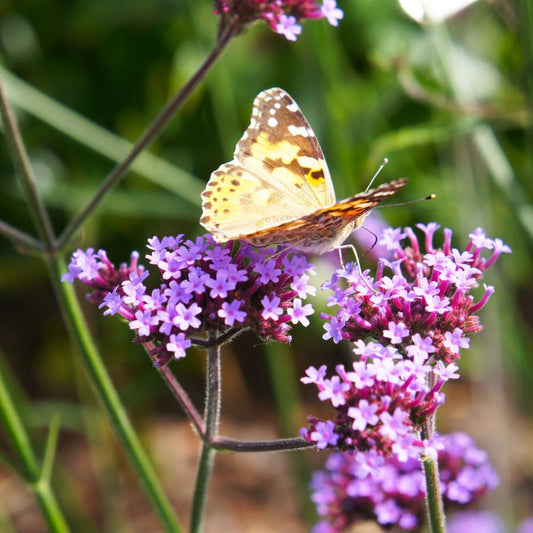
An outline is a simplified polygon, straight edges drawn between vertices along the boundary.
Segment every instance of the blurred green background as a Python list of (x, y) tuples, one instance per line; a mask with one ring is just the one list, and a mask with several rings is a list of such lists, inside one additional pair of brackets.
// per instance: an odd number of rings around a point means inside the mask
[[(497, 291), (480, 316), (486, 330), (474, 337), (461, 362), (463, 379), (446, 387), (448, 401), (439, 414), (440, 431), (466, 430), (487, 450), (502, 480), (500, 488), (485, 500), (485, 506), (501, 514), (512, 529), (533, 507), (532, 354), (532, 193), (533, 16), (528, 2), (480, 1), (442, 25), (421, 25), (407, 17), (395, 0), (352, 0), (338, 3), (346, 15), (337, 29), (322, 21), (308, 21), (295, 44), (258, 23), (236, 39), (162, 134), (85, 226), (72, 247), (104, 248), (116, 264), (128, 259), (131, 249), (144, 253), (147, 237), (186, 233), (190, 238), (200, 233), (200, 193), (212, 170), (231, 158), (234, 146), (249, 122), (253, 97), (266, 87), (281, 86), (295, 98), (315, 130), (327, 159), (339, 199), (364, 189), (384, 156), (390, 159), (379, 180), (408, 176), (411, 183), (397, 197), (401, 202), (435, 193), (438, 199), (378, 212), (391, 225), (410, 225), (434, 221), (453, 229), (456, 247), (465, 246), (468, 233), (481, 224), (489, 236), (502, 238), (514, 250), (487, 273), (485, 281)], [(0, 72), (17, 115), (41, 193), (58, 234), (88, 200), (111, 169), (166, 102), (194, 72), (213, 46), (217, 25), (211, 1), (71, 0), (4, 0), (0, 4)], [(0, 240), (0, 369), (14, 388), (36, 443), (42, 444), (53, 413), (60, 411), (62, 427), (53, 484), (75, 531), (158, 531), (159, 527), (97, 404), (70, 345), (42, 261)], [(86, 304), (85, 312), (108, 368), (184, 523), (192, 491), (197, 441), (141, 348), (132, 344), (128, 328)], [(309, 330), (295, 328), (291, 351), (275, 354), (252, 336), (239, 337), (224, 353), (224, 390), (223, 433), (251, 440), (279, 435), (283, 431), (295, 436), (307, 413), (319, 409), (312, 392), (299, 387), (305, 406), (288, 429), (281, 430), (272, 391), (270, 357), (280, 361), (282, 376), (294, 370), (299, 377), (308, 365), (346, 361), (350, 350), (321, 341), (322, 325), (316, 316)], [(224, 455), (217, 463), (208, 512), (207, 531), (305, 531), (307, 527), (285, 455)], [(46, 530), (33, 498), (8, 467), (0, 466), (0, 530), (33, 532)], [(0, 211), (2, 220), (33, 234), (34, 230), (6, 148), (0, 143)], [(192, 351), (186, 359), (174, 364), (175, 372), (200, 407), (203, 393), (204, 354)], [(300, 453), (310, 468), (320, 466), (326, 454)], [(331, 267), (321, 258), (319, 268), (322, 280)], [(9, 441), (2, 435), (2, 450), (9, 454)]]

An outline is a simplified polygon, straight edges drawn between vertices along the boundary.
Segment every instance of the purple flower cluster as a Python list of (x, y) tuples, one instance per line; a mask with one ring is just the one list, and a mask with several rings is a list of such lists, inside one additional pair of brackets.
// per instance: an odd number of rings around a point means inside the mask
[[(444, 242), (442, 248), (434, 248), (433, 237), (439, 226), (433, 222), (426, 226), (418, 225), (425, 235), (426, 254), (422, 254), (417, 237), (411, 228), (385, 229), (379, 242), (394, 253), (393, 262), (381, 258), (375, 280), (367, 278), (368, 284), (361, 281), (358, 269), (352, 267), (338, 272), (322, 287), (335, 293), (328, 298), (328, 305), (340, 307), (335, 317), (322, 315), (327, 321), (325, 338), (338, 342), (342, 339), (354, 341), (370, 336), (377, 342), (399, 347), (412, 345), (411, 337), (417, 333), (424, 338), (424, 346), (412, 346), (407, 352), (411, 356), (416, 353), (431, 354), (433, 359), (449, 362), (459, 358), (459, 349), (468, 347), (469, 341), (463, 334), (476, 332), (481, 329), (478, 318), (474, 315), (487, 301), (495, 289), (484, 284), (485, 293), (477, 303), (469, 292), (476, 287), (485, 270), (493, 264), (501, 253), (508, 253), (512, 250), (499, 239), (488, 239), (480, 227), (469, 235), (471, 239), (464, 253), (451, 248), (452, 230), (444, 229)], [(480, 255), (483, 249), (493, 250), (491, 257), (487, 260)], [(408, 247), (402, 247), (401, 241), (408, 238)], [(391, 275), (384, 275), (385, 266), (390, 269)], [(376, 291), (369, 290), (369, 285)]]
[(156, 362), (163, 363), (170, 359), (183, 357), (200, 333), (228, 334), (250, 328), (262, 338), (289, 342), (290, 323), (310, 324), (307, 316), (313, 313), (312, 304), (302, 304), (308, 294), (314, 294), (317, 290), (308, 283), (310, 274), (314, 274), (314, 266), (307, 263), (305, 257), (284, 252), (273, 255), (271, 249), (254, 250), (250, 245), (233, 243), (217, 244), (209, 234), (183, 242), (183, 234), (176, 237), (152, 238), (147, 241), (150, 252), (145, 258), (159, 269), (158, 285), (150, 291), (145, 283), (150, 273), (138, 263), (138, 253), (132, 253), (130, 265), (122, 264), (117, 270), (102, 250), (76, 250), (62, 280), (70, 282), (78, 279), (93, 289), (88, 299), (105, 309), (104, 315), (119, 314), (128, 321), (130, 328), (136, 332), (137, 342), (150, 343), (155, 347), (150, 352)]
[[(385, 458), (374, 453), (355, 452), (351, 453), (335, 453), (329, 456), (324, 470), (316, 472), (311, 480), (312, 498), (316, 505), (318, 514), (325, 518), (313, 527), (313, 533), (333, 533), (344, 531), (350, 526), (364, 520), (373, 519), (383, 526), (395, 524), (403, 530), (411, 531), (420, 529), (424, 516), (425, 484), (419, 461), (412, 458), (402, 463), (394, 456)], [(461, 432), (448, 435), (439, 435), (434, 438), (437, 449), (443, 499), (446, 505), (467, 505), (498, 485), (498, 477), (488, 462), (487, 453), (477, 448), (470, 437)]]
[[(445, 228), (443, 248), (434, 248), (433, 236), (439, 225), (418, 226), (425, 234), (425, 254), (411, 228), (384, 230), (381, 242), (394, 252), (394, 261), (380, 260), (375, 281), (367, 276), (364, 282), (358, 268), (352, 265), (338, 271), (322, 287), (334, 291), (328, 299), (329, 306), (339, 306), (335, 316), (321, 314), (326, 321), (324, 339), (331, 339), (336, 343), (343, 339), (354, 342), (353, 350), (358, 359), (348, 371), (342, 365), (336, 366), (336, 375), (326, 379), (326, 367), (308, 369), (302, 382), (317, 385), (319, 399), (330, 402), (337, 412), (336, 421), (323, 421), (309, 416), (310, 427), (301, 431), (304, 438), (322, 449), (332, 447), (347, 450), (374, 451), (383, 456), (394, 454), (401, 462), (416, 457), (423, 451), (431, 454), (433, 443), (419, 439), (422, 425), (444, 401), (445, 396), (439, 391), (447, 380), (458, 378), (456, 361), (461, 348), (469, 348), (469, 339), (464, 335), (482, 329), (475, 314), (487, 301), (493, 291), (492, 287), (484, 286), (484, 293), (477, 302), (469, 293), (478, 283), (484, 270), (491, 266), (500, 254), (511, 252), (499, 239), (489, 240), (479, 228), (470, 235), (470, 242), (463, 253), (451, 248), (451, 231)], [(481, 256), (482, 249), (492, 250), (491, 258), (486, 259)], [(399, 242), (407, 237), (409, 246), (403, 247)], [(391, 275), (385, 275), (385, 267), (391, 270)]]
[(325, 364), (318, 369), (311, 367), (307, 370), (307, 374), (301, 381), (307, 384), (313, 383), (317, 386), (319, 399), (323, 401), (329, 401), (336, 411), (335, 421), (322, 421), (312, 415), (308, 417), (309, 427), (301, 429), (301, 434), (307, 441), (315, 442), (318, 449), (332, 448), (376, 452), (384, 456), (395, 455), (400, 461), (406, 461), (410, 458), (418, 458), (421, 452), (431, 453), (429, 444), (422, 441), (418, 435), (421, 425), (444, 402), (444, 395), (438, 391), (447, 379), (456, 377), (457, 365), (451, 364), (443, 370), (442, 375), (431, 389), (426, 383), (426, 378), (431, 369), (429, 365), (415, 361), (398, 359), (399, 355), (395, 348), (382, 346), (371, 342), (366, 344), (361, 341), (358, 346), (368, 353), (374, 351), (374, 358), (353, 363), (352, 370), (348, 371), (341, 365), (336, 366), (336, 374), (327, 379)]
[(315, 0), (215, 0), (215, 14), (223, 16), (226, 21), (241, 27), (258, 20), (264, 20), (277, 33), (284, 35), (288, 40), (295, 41), (302, 30), (299, 22), (310, 19), (326, 18), (331, 25), (338, 26), (338, 21), (343, 18), (343, 12), (336, 6), (336, 0), (323, 0), (321, 5)]

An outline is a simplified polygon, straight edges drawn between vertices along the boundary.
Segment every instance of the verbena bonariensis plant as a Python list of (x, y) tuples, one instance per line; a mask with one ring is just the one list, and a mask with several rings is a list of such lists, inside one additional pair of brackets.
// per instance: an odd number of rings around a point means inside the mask
[[(325, 314), (325, 339), (352, 341), (357, 359), (348, 370), (339, 364), (333, 377), (326, 378), (327, 367), (309, 368), (302, 382), (317, 385), (320, 400), (329, 402), (337, 412), (334, 421), (309, 417), (310, 426), (301, 431), (304, 440), (292, 439), (260, 443), (245, 443), (220, 438), (217, 433), (220, 410), (220, 386), (219, 347), (244, 329), (253, 329), (262, 339), (290, 342), (289, 329), (294, 324), (308, 325), (313, 306), (302, 302), (316, 291), (308, 282), (315, 268), (301, 255), (290, 255), (288, 250), (255, 249), (244, 243), (217, 244), (209, 235), (186, 241), (183, 236), (149, 239), (147, 259), (157, 270), (157, 280), (148, 287), (149, 272), (138, 263), (139, 253), (132, 253), (130, 263), (115, 268), (104, 251), (75, 251), (64, 280), (71, 282), (78, 279), (93, 289), (88, 298), (104, 310), (105, 315), (120, 315), (136, 333), (135, 341), (144, 344), (156, 367), (164, 367), (170, 360), (184, 357), (189, 346), (207, 348), (211, 363), (205, 417), (199, 417), (182, 389), (167, 376), (167, 381), (186, 410), (208, 449), (221, 448), (252, 451), (294, 449), (308, 445), (344, 451), (328, 461), (326, 474), (315, 475), (312, 485), (319, 513), (327, 518), (316, 526), (316, 531), (338, 531), (364, 517), (373, 517), (381, 524), (415, 530), (421, 526), (421, 504), (427, 491), (416, 472), (421, 458), (430, 465), (439, 460), (446, 499), (465, 505), (496, 485), (496, 478), (485, 457), (466, 436), (442, 436), (433, 432), (435, 411), (446, 400), (441, 390), (446, 380), (459, 378), (457, 363), (461, 349), (469, 347), (469, 334), (482, 329), (475, 313), (486, 303), (494, 289), (487, 286), (477, 301), (470, 293), (500, 254), (511, 250), (498, 239), (488, 239), (480, 228), (474, 231), (464, 253), (451, 247), (451, 231), (445, 228), (443, 246), (437, 249), (432, 242), (437, 225), (419, 226), (425, 233), (425, 254), (411, 228), (385, 230), (380, 241), (395, 254), (394, 260), (380, 259), (376, 277), (363, 280), (358, 267), (352, 264), (338, 270), (322, 289), (334, 291), (327, 303), (339, 308), (334, 316)], [(401, 478), (405, 483), (387, 490), (388, 485)], [(480, 254), (485, 248), (493, 251), (489, 259)], [(464, 457), (462, 463), (450, 459), (454, 457)]]
[[(365, 284), (352, 264), (338, 271), (322, 288), (333, 291), (327, 303), (338, 308), (335, 315), (321, 314), (325, 321), (323, 338), (338, 343), (343, 339), (352, 342), (356, 360), (348, 369), (338, 364), (332, 377), (326, 377), (328, 367), (309, 368), (301, 382), (317, 386), (319, 399), (330, 403), (337, 415), (331, 420), (321, 420), (313, 416), (309, 417), (309, 426), (300, 431), (306, 440), (315, 443), (319, 449), (340, 449), (353, 455), (342, 460), (338, 459), (328, 466), (328, 475), (314, 478), (313, 486), (319, 513), (328, 518), (317, 526), (317, 531), (337, 532), (360, 519), (372, 517), (383, 525), (399, 525), (402, 529), (418, 530), (421, 526), (421, 514), (415, 501), (405, 506), (405, 497), (417, 499), (418, 495), (396, 491), (393, 495), (369, 489), (376, 479), (385, 484), (387, 476), (402, 476), (409, 464), (422, 458), (426, 472), (426, 481), (432, 486), (437, 514), (442, 514), (441, 495), (465, 505), (496, 484), (492, 471), (485, 471), (486, 477), (476, 491), (451, 492), (450, 479), (467, 479), (472, 465), (465, 464), (459, 472), (452, 472), (445, 460), (441, 467), (446, 491), (439, 493), (436, 467), (445, 453), (438, 453), (446, 442), (446, 454), (455, 453), (451, 448), (458, 441), (434, 433), (434, 419), (437, 408), (445, 402), (445, 396), (441, 390), (446, 381), (458, 378), (460, 351), (469, 347), (469, 334), (482, 330), (477, 313), (495, 290), (485, 284), (478, 300), (469, 293), (479, 284), (484, 272), (500, 255), (512, 251), (499, 239), (488, 239), (480, 227), (470, 234), (470, 242), (463, 253), (451, 246), (452, 231), (445, 228), (443, 245), (437, 248), (432, 240), (438, 224), (418, 225), (425, 235), (423, 252), (412, 228), (385, 230), (379, 241), (395, 254), (393, 260), (380, 259), (375, 279), (367, 277)], [(347, 486), (343, 473), (347, 468), (360, 483), (350, 483), (350, 494), (338, 497)], [(332, 464), (339, 464), (341, 469), (336, 476)], [(492, 250), (489, 258), (482, 257), (483, 250)], [(320, 488), (321, 478), (327, 482)]]
[[(219, 246), (208, 237), (185, 241), (180, 237), (152, 238), (148, 259), (158, 270), (157, 282), (146, 285), (148, 273), (138, 262), (139, 254), (132, 254), (130, 263), (115, 268), (103, 251), (76, 252), (65, 279), (72, 281), (77, 278), (92, 288), (91, 299), (109, 315), (118, 315), (126, 321), (189, 416), (203, 442), (190, 529), (199, 532), (215, 449), (256, 451), (297, 449), (302, 447), (335, 448), (343, 453), (327, 464), (332, 479), (353, 459), (349, 474), (367, 482), (390, 471), (391, 466), (402, 472), (422, 458), (426, 475), (426, 487), (422, 492), (402, 492), (403, 506), (395, 499), (366, 502), (365, 512), (386, 525), (415, 529), (419, 524), (416, 503), (426, 491), (432, 531), (441, 531), (442, 515), (438, 505), (439, 487), (435, 464), (443, 438), (435, 435), (432, 428), (434, 411), (445, 400), (441, 390), (445, 380), (456, 377), (459, 349), (467, 347), (467, 335), (480, 328), (473, 314), (489, 299), (491, 288), (476, 302), (467, 294), (501, 252), (510, 251), (498, 240), (488, 240), (478, 230), (465, 253), (452, 251), (448, 230), (442, 251), (432, 249), (433, 226), (427, 226), (426, 255), (422, 255), (412, 230), (404, 230), (412, 247), (404, 249), (399, 241), (401, 230), (391, 230), (384, 239), (397, 254), (397, 261), (381, 263), (375, 280), (361, 281), (359, 269), (350, 266), (338, 272), (327, 286), (335, 291), (330, 303), (340, 305), (338, 315), (327, 318), (325, 339), (353, 341), (359, 361), (349, 371), (337, 366), (337, 376), (325, 379), (326, 368), (310, 369), (304, 381), (317, 383), (322, 400), (329, 400), (338, 411), (336, 420), (323, 421), (313, 418), (302, 438), (250, 443), (224, 439), (217, 434), (220, 411), (220, 346), (245, 329), (253, 329), (261, 338), (288, 343), (292, 324), (307, 325), (312, 306), (302, 301), (315, 290), (308, 283), (314, 268), (304, 258), (284, 252), (272, 256), (235, 243)], [(35, 218), (41, 241), (3, 223), (2, 232), (14, 241), (43, 254), (55, 283), (62, 266), (61, 255), (74, 235), (136, 158), (152, 141), (202, 79), (229, 42), (255, 21), (265, 21), (275, 32), (295, 41), (306, 19), (326, 18), (335, 27), (343, 15), (335, 1), (287, 0), (217, 0), (214, 7), (220, 21), (216, 43), (208, 57), (141, 136), (127, 157), (113, 169), (89, 203), (56, 238), (32, 177), (16, 125), (0, 87), (3, 126)], [(178, 530), (174, 518), (99, 359), (70, 291), (53, 283), (96, 390), (133, 465), (162, 523), (170, 531)], [(208, 354), (207, 388), (204, 417), (200, 416), (169, 369), (170, 360), (182, 358), (190, 346), (204, 347)], [(63, 522), (48, 489), (48, 459), (42, 471), (30, 464), (27, 480), (40, 496), (45, 514), (56, 514), (56, 523)], [(465, 503), (495, 483), (487, 469), (474, 491), (456, 482), (455, 500)], [(320, 527), (334, 528), (357, 520), (359, 510), (339, 515), (329, 506)], [(455, 469), (441, 464), (448, 497), (453, 481), (468, 479), (465, 473), (474, 463), (467, 461)], [(494, 249), (491, 259), (480, 258), (482, 248)], [(351, 482), (349, 497), (360, 498)], [(318, 482), (313, 483), (316, 494), (323, 494)], [(392, 276), (383, 276), (385, 267), (391, 270)], [(483, 458), (477, 466), (480, 471), (485, 464)]]

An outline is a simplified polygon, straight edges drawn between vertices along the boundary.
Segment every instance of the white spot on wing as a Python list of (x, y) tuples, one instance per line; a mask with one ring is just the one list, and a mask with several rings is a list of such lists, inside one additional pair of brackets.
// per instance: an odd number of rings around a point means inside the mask
[(286, 106), (286, 109), (292, 112), (296, 112), (298, 111), (298, 107), (296, 103), (292, 103)]
[(273, 128), (277, 126), (278, 124), (278, 122), (276, 118), (272, 117), (271, 116), (268, 120), (268, 126)]
[(288, 126), (288, 130), (290, 134), (294, 136), (298, 136), (309, 137), (309, 132), (307, 128), (303, 126), (299, 126), (299, 127), (292, 124)]

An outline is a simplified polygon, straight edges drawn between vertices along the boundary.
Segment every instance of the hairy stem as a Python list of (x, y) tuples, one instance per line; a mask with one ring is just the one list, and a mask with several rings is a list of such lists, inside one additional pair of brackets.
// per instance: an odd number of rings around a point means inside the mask
[(214, 463), (216, 451), (213, 442), (217, 435), (220, 419), (221, 397), (221, 376), (220, 345), (215, 342), (215, 335), (211, 333), (210, 338), (212, 345), (208, 350), (207, 363), (207, 378), (205, 404), (205, 432), (199, 462), (191, 515), (191, 523), (190, 532), (197, 533), (202, 531), (209, 483)]
[(306, 441), (300, 437), (273, 440), (269, 441), (239, 441), (220, 436), (213, 440), (213, 447), (222, 451), (249, 452), (262, 452), (285, 451), (291, 451), (300, 450), (316, 446), (316, 443)]
[[(422, 464), (424, 472), (426, 485), (426, 509), (428, 517), (428, 524), (430, 533), (446, 533), (446, 520), (443, 503), (440, 485), (439, 469), (437, 460), (427, 456), (422, 457)], [(424, 424), (422, 431), (422, 437), (424, 440), (429, 439), (433, 435), (435, 423), (433, 417)]]

